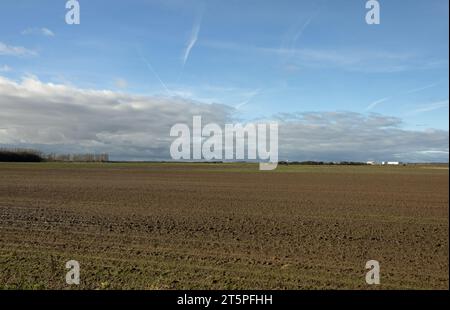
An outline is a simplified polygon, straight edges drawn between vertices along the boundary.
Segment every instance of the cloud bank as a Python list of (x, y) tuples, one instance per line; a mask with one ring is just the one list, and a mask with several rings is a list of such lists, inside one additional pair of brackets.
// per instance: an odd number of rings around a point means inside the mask
[[(46, 152), (108, 152), (114, 160), (170, 160), (170, 148), (173, 138), (169, 136), (170, 128), (177, 123), (191, 124), (193, 115), (201, 115), (204, 123), (215, 122), (222, 127), (227, 123), (236, 122), (238, 116), (236, 108), (221, 104), (209, 104), (173, 97), (148, 97), (103, 90), (82, 89), (71, 86), (44, 83), (35, 77), (27, 77), (18, 82), (0, 76), (0, 146), (34, 147)], [(273, 117), (279, 124), (280, 139), (279, 137), (280, 160), (324, 160), (329, 161), (352, 160), (358, 161), (375, 160), (425, 161), (448, 161), (449, 139), (448, 131), (429, 129), (425, 131), (406, 130), (401, 128), (401, 119), (375, 114), (366, 115), (352, 112), (300, 112), (292, 114), (278, 114)]]

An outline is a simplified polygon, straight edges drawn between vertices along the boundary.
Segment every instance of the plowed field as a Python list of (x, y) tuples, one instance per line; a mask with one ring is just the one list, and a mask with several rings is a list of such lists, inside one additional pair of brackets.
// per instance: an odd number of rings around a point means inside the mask
[[(360, 289), (448, 289), (449, 172), (447, 167), (410, 166), (404, 167), (298, 166), (280, 167), (276, 172), (259, 172), (256, 165), (244, 164), (0, 164), (0, 288), (39, 289)], [(372, 259), (381, 262), (381, 286), (368, 286), (365, 281), (365, 263)], [(65, 282), (65, 262), (74, 259), (79, 261), (81, 268), (81, 285), (69, 287)]]

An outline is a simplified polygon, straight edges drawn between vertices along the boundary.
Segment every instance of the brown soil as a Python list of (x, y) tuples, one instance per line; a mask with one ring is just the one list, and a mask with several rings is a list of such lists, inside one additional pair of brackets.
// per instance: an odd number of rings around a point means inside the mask
[[(420, 167), (286, 167), (275, 173), (258, 171), (255, 165), (119, 164), (0, 164), (0, 288), (41, 289), (298, 289), (449, 289), (448, 253), (449, 205), (449, 169), (424, 169)], [(81, 264), (81, 286), (69, 287), (65, 282), (65, 262), (73, 258)], [(365, 263), (372, 259), (379, 261), (381, 268), (381, 286), (370, 286), (365, 283)]]

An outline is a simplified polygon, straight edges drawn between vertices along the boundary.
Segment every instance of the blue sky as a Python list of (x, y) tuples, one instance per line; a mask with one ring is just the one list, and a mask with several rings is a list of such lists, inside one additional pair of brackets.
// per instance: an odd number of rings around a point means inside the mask
[(233, 107), (239, 118), (245, 120), (270, 117), (274, 115), (311, 112), (350, 112), (368, 116), (374, 113), (400, 120), (399, 127), (404, 130), (423, 131), (430, 129), (448, 131), (448, 0), (381, 1), (381, 25), (366, 25), (366, 0), (327, 1), (211, 0), (207, 1), (173, 0), (133, 0), (129, 1), (81, 0), (81, 24), (68, 26), (65, 22), (65, 0), (17, 0), (0, 2), (0, 75), (9, 81), (18, 81), (29, 75), (43, 83), (65, 84), (78, 89), (109, 90), (120, 93), (155, 97), (179, 98), (207, 104), (216, 103)]

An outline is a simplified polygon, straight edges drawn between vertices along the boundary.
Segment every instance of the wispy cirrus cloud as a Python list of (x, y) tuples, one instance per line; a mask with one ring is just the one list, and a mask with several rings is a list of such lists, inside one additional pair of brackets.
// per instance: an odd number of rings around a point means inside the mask
[(0, 41), (0, 55), (9, 56), (23, 57), (24, 56), (37, 56), (38, 54), (37, 52), (26, 48), (21, 46), (18, 46), (8, 45)]
[(204, 2), (198, 12), (193, 25), (189, 39), (187, 41), (186, 46), (183, 52), (182, 59), (182, 67), (177, 79), (177, 83), (182, 79), (186, 65), (190, 56), (192, 50), (196, 44), (198, 40), (199, 35), (201, 28), (204, 13), (205, 9)]
[(402, 72), (412, 70), (424, 70), (438, 68), (448, 64), (448, 60), (442, 59), (431, 59), (408, 51), (402, 52), (397, 51), (393, 52), (384, 50), (376, 50), (352, 47), (337, 49), (309, 48), (294, 48), (284, 47), (280, 48), (259, 46), (254, 46), (232, 42), (208, 40), (204, 40), (201, 44), (208, 48), (227, 50), (253, 57), (257, 53), (261, 56), (289, 58), (290, 64), (296, 67), (326, 69), (333, 68), (352, 72), (375, 73), (389, 73)]
[(448, 100), (444, 100), (430, 103), (419, 106), (412, 110), (407, 113), (409, 115), (419, 114), (433, 111), (446, 108), (447, 110), (449, 107), (449, 100), (447, 99)]
[(24, 35), (40, 35), (48, 37), (54, 37), (55, 35), (55, 33), (51, 30), (47, 28), (43, 27), (41, 28), (28, 28), (22, 31), (21, 34)]
[(197, 42), (201, 27), (203, 16), (203, 10), (202, 13), (197, 17), (195, 21), (188, 41), (187, 42), (186, 47), (184, 51), (182, 61), (183, 67), (185, 66), (189, 58), (191, 52)]

